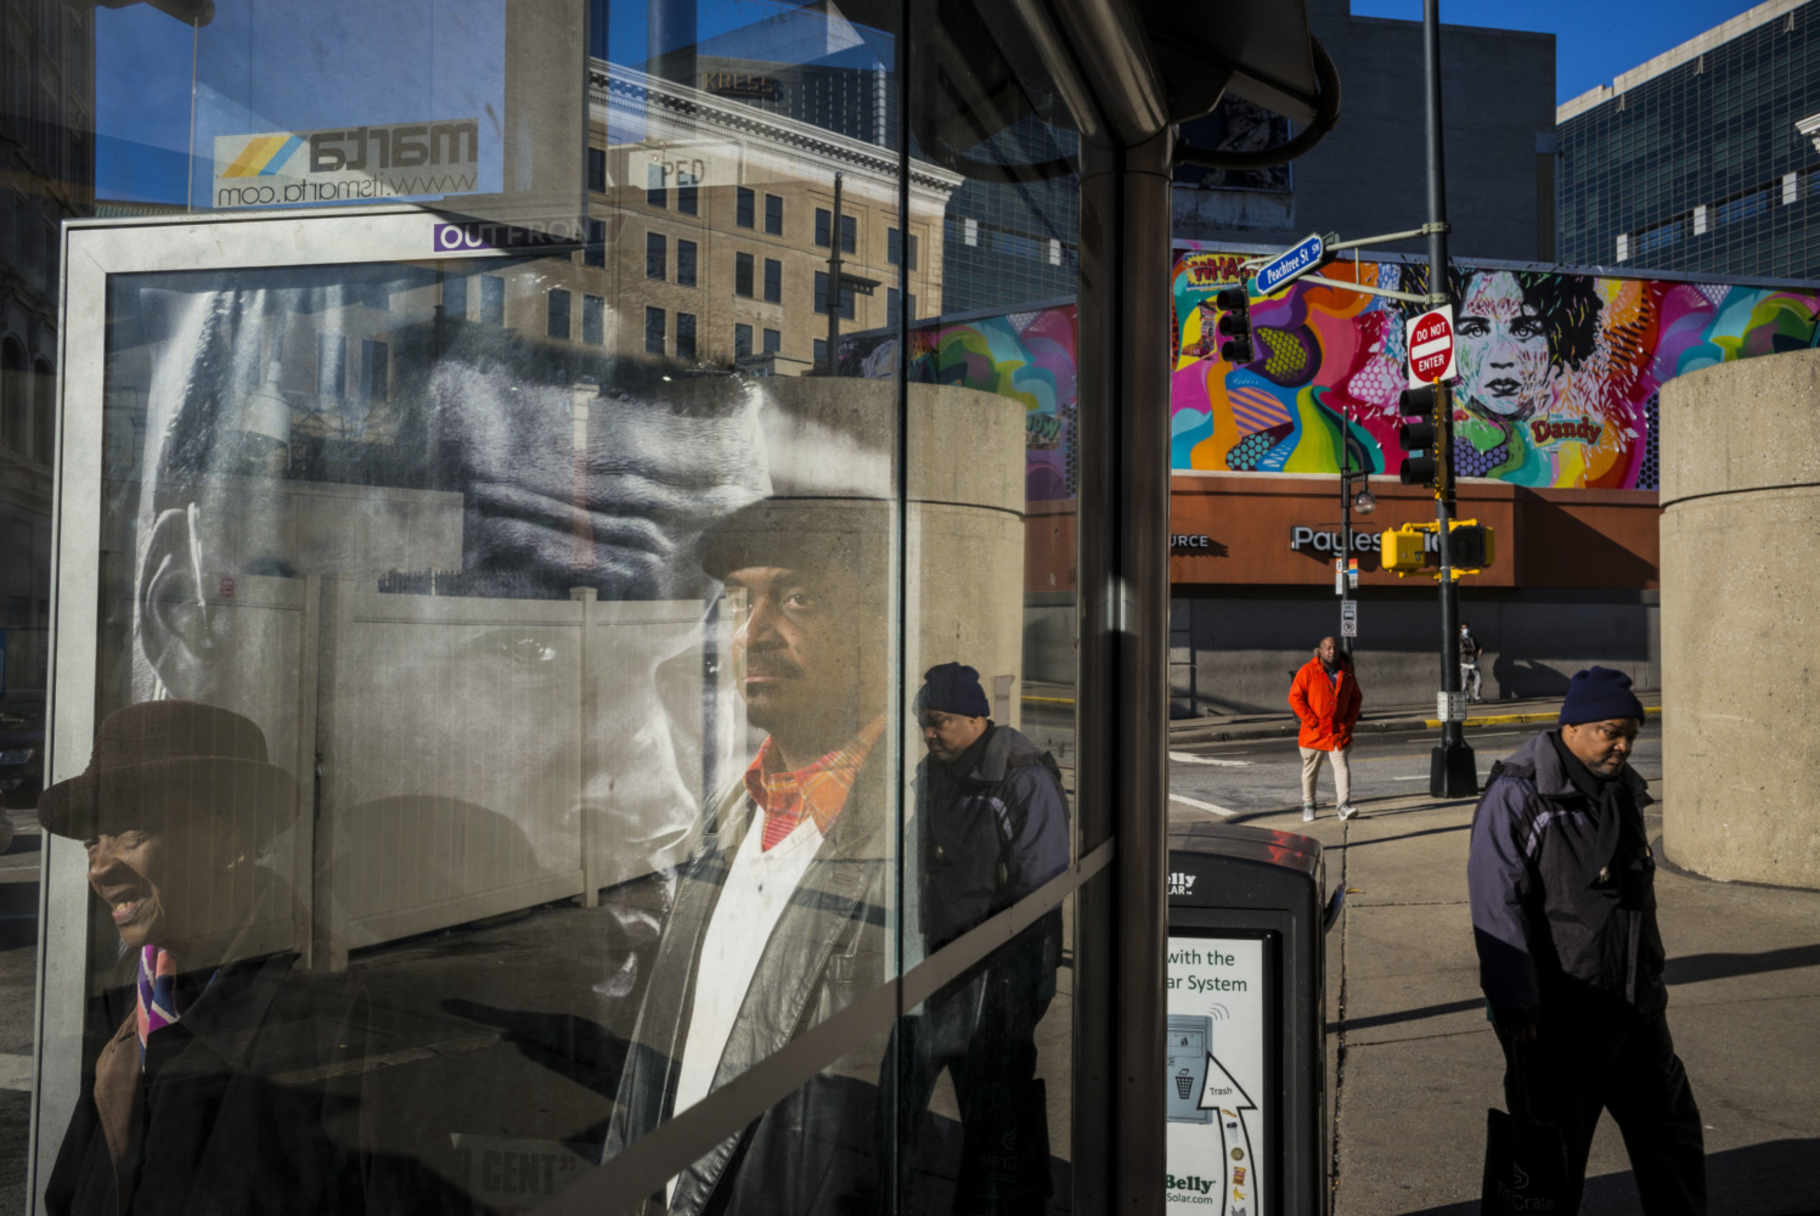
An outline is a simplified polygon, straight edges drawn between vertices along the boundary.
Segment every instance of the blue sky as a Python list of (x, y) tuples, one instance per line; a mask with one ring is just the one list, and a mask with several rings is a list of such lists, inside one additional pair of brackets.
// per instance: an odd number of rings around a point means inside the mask
[[(206, 177), (209, 134), (334, 126), (354, 122), (396, 122), (496, 114), (502, 91), (496, 60), (504, 0), (319, 0), (307, 5), (257, 5), (251, 0), (218, 3), (215, 23), (204, 29), (197, 123), (200, 139), (196, 178)], [(184, 152), (190, 118), (191, 35), (189, 29), (147, 5), (97, 9), (97, 187), (100, 197), (181, 202), (189, 169)], [(1556, 101), (1569, 99), (1751, 7), (1742, 0), (1536, 0), (1518, 5), (1481, 0), (1444, 0), (1440, 14), (1445, 22), (1555, 33), (1557, 40)], [(730, 30), (750, 27), (793, 7), (788, 0), (702, 0), (698, 37), (705, 43)], [(645, 4), (614, 2), (611, 29), (613, 59), (635, 63), (643, 58)], [(1420, 20), (1423, 0), (1351, 0), (1355, 15)], [(777, 38), (742, 36), (752, 54), (768, 41), (792, 42), (785, 30)], [(323, 32), (361, 29), (351, 45)]]
[[(1743, 0), (1529, 0), (1525, 3), (1495, 3), (1490, 0), (1443, 0), (1439, 9), (1442, 22), (1551, 33), (1557, 37), (1556, 101), (1565, 101), (1755, 6)], [(1351, 0), (1354, 15), (1422, 20), (1422, 0)]]

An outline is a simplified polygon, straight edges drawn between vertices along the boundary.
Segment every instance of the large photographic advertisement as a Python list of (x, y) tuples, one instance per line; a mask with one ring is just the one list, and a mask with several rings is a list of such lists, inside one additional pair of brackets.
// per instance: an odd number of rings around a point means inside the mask
[[(1459, 378), (1454, 384), (1455, 468), (1461, 476), (1486, 477), (1533, 488), (1657, 489), (1657, 394), (1666, 380), (1713, 364), (1809, 346), (1814, 342), (1820, 293), (1773, 287), (1600, 276), (1566, 271), (1457, 263), (1448, 288), (1455, 303)], [(1243, 280), (1246, 254), (1179, 246), (1173, 272), (1171, 467), (1177, 470), (1336, 473), (1344, 447), (1351, 446), (1351, 467), (1386, 473), (1398, 467), (1399, 392), (1407, 385), (1404, 321), (1413, 307), (1332, 286), (1325, 279), (1426, 293), (1426, 265), (1387, 260), (1334, 263), (1275, 297), (1251, 301), (1255, 358), (1242, 366), (1227, 363), (1218, 350), (1216, 292)]]
[(1208, 1216), (1261, 1216), (1274, 1210), (1265, 1172), (1273, 1150), (1268, 1130), (1278, 1115), (1267, 1069), (1267, 1031), (1270, 1015), (1266, 984), (1269, 959), (1264, 939), (1172, 934), (1167, 941), (1166, 1165), (1165, 1202), (1168, 1212), (1204, 1212)]

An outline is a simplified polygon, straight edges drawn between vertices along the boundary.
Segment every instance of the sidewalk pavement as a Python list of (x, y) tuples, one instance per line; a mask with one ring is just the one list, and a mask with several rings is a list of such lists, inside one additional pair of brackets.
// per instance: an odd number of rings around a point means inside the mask
[[(1329, 1100), (1333, 1115), (1334, 1216), (1467, 1216), (1478, 1211), (1486, 1107), (1501, 1105), (1501, 1053), (1484, 1015), (1466, 895), (1465, 864), (1473, 800), (1442, 801), (1415, 797), (1375, 801), (1348, 823), (1326, 817), (1304, 826), (1296, 812), (1257, 818), (1251, 824), (1315, 836), (1326, 846), (1328, 886), (1345, 884), (1346, 911), (1327, 939)], [(1713, 882), (1663, 868), (1656, 879), (1661, 925), (1669, 954), (1670, 1024), (1704, 1117), (1713, 1216), (1806, 1216), (1820, 1211), (1820, 1086), (1815, 1083), (1814, 1027), (1820, 1026), (1820, 892)], [(1584, 1212), (1598, 1216), (1640, 1212), (1622, 1141), (1610, 1119), (1603, 1120), (1593, 1149)], [(1661, 857), (1659, 815), (1649, 825)]]

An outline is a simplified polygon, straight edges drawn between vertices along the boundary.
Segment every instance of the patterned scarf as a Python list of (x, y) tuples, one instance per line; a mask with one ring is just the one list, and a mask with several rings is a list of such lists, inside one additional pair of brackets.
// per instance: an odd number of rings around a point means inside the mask
[(141, 948), (138, 965), (135, 1021), (143, 1070), (147, 1044), (150, 1034), (180, 1020), (175, 1003), (174, 983), (176, 970), (174, 959), (168, 951), (148, 943)]
[(767, 852), (785, 839), (806, 818), (811, 818), (825, 836), (842, 810), (864, 760), (882, 733), (885, 719), (878, 717), (869, 722), (850, 741), (797, 770), (782, 771), (773, 738), (767, 737), (745, 775), (747, 790), (764, 815), (760, 849)]

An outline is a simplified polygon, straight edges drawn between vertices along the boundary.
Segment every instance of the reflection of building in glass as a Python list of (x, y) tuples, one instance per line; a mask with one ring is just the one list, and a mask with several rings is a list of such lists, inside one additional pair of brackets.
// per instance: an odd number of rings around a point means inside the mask
[[(841, 330), (893, 325), (901, 308), (913, 316), (942, 299), (941, 211), (962, 178), (925, 161), (911, 161), (908, 224), (898, 220), (897, 154), (868, 141), (596, 60), (592, 75), (588, 180), (592, 238), (566, 275), (556, 271), (530, 313), (508, 303), (508, 323), (521, 330), (626, 355), (660, 356), (686, 363), (762, 366), (784, 375), (807, 370), (823, 357), (830, 304), (838, 309)], [(844, 290), (829, 292), (835, 174), (841, 177), (839, 232)], [(908, 273), (908, 294), (898, 287), (900, 261)], [(749, 73), (742, 88), (760, 89)]]
[[(947, 313), (1025, 306), (1074, 294), (1078, 272), (1078, 190), (1075, 176), (1043, 177), (1019, 174), (1012, 168), (1010, 181), (989, 181), (973, 175), (954, 194), (945, 222), (942, 312)], [(1035, 166), (1074, 154), (1074, 137), (1028, 118), (972, 150), (970, 155), (990, 165)]]
[(1820, 113), (1820, 1), (1769, 0), (1558, 107), (1560, 174), (1558, 201), (1562, 260), (1573, 263), (1798, 278), (1820, 276), (1820, 171), (1812, 168), (1815, 154), (1801, 123)]
[(9, 188), (0, 192), (0, 246), (6, 249), (5, 272), (0, 278), (0, 634), (4, 634), (0, 695), (45, 688), (50, 589), (49, 583), (59, 227), (63, 219), (89, 214), (93, 199), (94, 61), (92, 7), (42, 3), (8, 8), (0, 70), (0, 162)]

